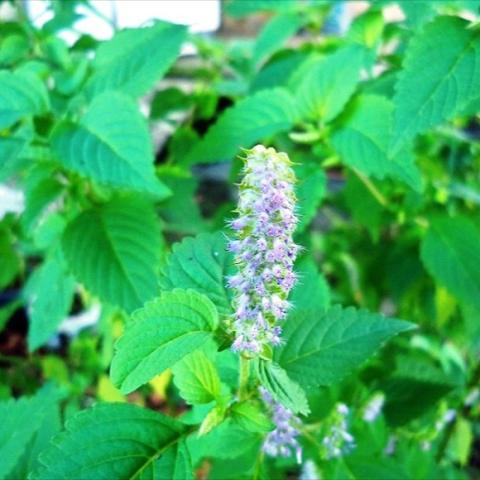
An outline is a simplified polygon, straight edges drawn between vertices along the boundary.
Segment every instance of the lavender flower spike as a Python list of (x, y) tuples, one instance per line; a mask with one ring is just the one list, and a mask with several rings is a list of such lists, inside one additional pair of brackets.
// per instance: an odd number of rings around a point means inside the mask
[(284, 153), (278, 153), (272, 148), (258, 145), (247, 152), (243, 172), (244, 176), (240, 186), (239, 201), (237, 211), (238, 217), (230, 223), (236, 234), (236, 239), (229, 242), (229, 250), (234, 253), (238, 273), (229, 279), (229, 285), (235, 292), (233, 304), (235, 311), (233, 326), (236, 338), (232, 346), (233, 350), (253, 358), (261, 353), (266, 347), (279, 345), (281, 332), (279, 322), (285, 319), (290, 304), (287, 300), (288, 294), (296, 282), (293, 266), (299, 248), (293, 241), (292, 236), (297, 224), (295, 213), (296, 198), (294, 191), (295, 176), (288, 156)]
[(294, 415), (292, 411), (284, 407), (279, 403), (275, 401), (268, 391), (264, 388), (260, 386), (259, 390), (263, 400), (272, 412), (272, 420), (275, 425), (275, 429), (268, 434), (264, 441), (262, 449), (268, 455), (272, 457), (288, 457), (294, 454), (299, 465), (302, 459), (302, 449), (296, 437), (300, 434), (298, 428), (301, 424), (301, 420)]

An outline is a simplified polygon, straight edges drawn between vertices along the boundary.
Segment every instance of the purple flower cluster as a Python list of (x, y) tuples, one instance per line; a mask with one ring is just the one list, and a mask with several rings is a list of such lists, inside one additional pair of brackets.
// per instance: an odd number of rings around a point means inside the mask
[(274, 457), (282, 456), (288, 457), (294, 454), (298, 463), (301, 463), (302, 453), (302, 449), (296, 437), (299, 435), (298, 427), (301, 425), (301, 420), (294, 415), (292, 411), (284, 407), (273, 399), (269, 392), (264, 387), (259, 388), (263, 400), (269, 408), (272, 414), (272, 420), (275, 425), (275, 429), (268, 434), (264, 441), (262, 449), (268, 455)]
[(354, 438), (348, 431), (347, 417), (349, 413), (348, 407), (345, 404), (339, 403), (332, 417), (332, 423), (330, 427), (329, 435), (325, 436), (323, 440), (323, 445), (325, 448), (324, 456), (328, 459), (340, 457), (354, 448), (355, 444)]
[(259, 145), (247, 151), (237, 211), (238, 217), (231, 222), (231, 227), (236, 233), (236, 239), (229, 242), (229, 250), (234, 253), (238, 273), (228, 279), (228, 285), (236, 292), (233, 304), (235, 311), (233, 329), (236, 335), (232, 350), (256, 357), (266, 345), (279, 345), (281, 332), (278, 322), (285, 319), (290, 304), (286, 299), (296, 280), (293, 265), (299, 248), (293, 241), (292, 236), (297, 224), (297, 219), (294, 212), (296, 199), (294, 191), (295, 176), (291, 167), (291, 163), (286, 153), (278, 153), (272, 148), (267, 148)]

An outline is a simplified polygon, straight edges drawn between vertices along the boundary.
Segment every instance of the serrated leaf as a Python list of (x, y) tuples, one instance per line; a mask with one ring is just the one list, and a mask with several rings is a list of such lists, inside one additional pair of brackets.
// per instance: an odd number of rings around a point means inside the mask
[(480, 263), (480, 231), (468, 218), (458, 217), (454, 218), (440, 217), (433, 220), (421, 246), (421, 258), (428, 271), (440, 284), (445, 286), (453, 295), (463, 302), (480, 308), (480, 271), (478, 267)]
[(146, 122), (133, 100), (123, 94), (108, 92), (95, 98), (79, 122), (63, 121), (54, 130), (51, 137), (52, 149), (58, 160), (66, 167), (102, 184), (150, 193), (161, 199), (169, 195), (171, 191), (155, 176), (153, 149)]
[(173, 246), (172, 252), (161, 272), (160, 281), (160, 287), (165, 290), (170, 290), (174, 288), (192, 288), (205, 295), (214, 303), (221, 315), (227, 315), (231, 314), (230, 293), (226, 286), (226, 276), (232, 273), (233, 267), (231, 255), (226, 251), (226, 238), (222, 232), (201, 234), (193, 238), (187, 238)]
[(286, 89), (280, 88), (269, 90), (263, 90), (242, 100), (222, 113), (215, 124), (209, 128), (208, 132), (194, 148), (188, 154), (186, 162), (190, 164), (217, 162), (230, 160), (238, 154), (240, 148), (250, 148), (254, 143), (273, 135), (290, 129), (295, 121), (296, 115), (294, 100), (290, 93)]
[(278, 365), (270, 361), (259, 360), (257, 366), (257, 374), (262, 386), (267, 389), (274, 399), (293, 412), (307, 415), (310, 411), (305, 393), (301, 387), (294, 381), (290, 379), (286, 371)]
[(390, 101), (383, 97), (375, 95), (364, 95), (357, 98), (350, 109), (341, 120), (338, 130), (332, 135), (332, 144), (339, 154), (343, 162), (359, 170), (369, 176), (373, 176), (381, 179), (389, 177), (403, 181), (417, 191), (421, 189), (421, 178), (420, 173), (414, 162), (411, 152), (405, 148), (392, 158), (388, 153), (391, 135), (393, 106)]
[(35, 115), (45, 113), (50, 108), (48, 93), (45, 87), (38, 77), (24, 72), (18, 72), (0, 71), (0, 130), (9, 127), (22, 118), (29, 115)]
[(290, 12), (286, 12), (274, 16), (261, 30), (256, 39), (253, 52), (253, 59), (255, 63), (259, 63), (268, 57), (284, 44), (284, 42), (290, 37), (295, 34), (301, 25), (301, 17), (294, 13)]
[(437, 18), (423, 29), (409, 44), (403, 65), (403, 71), (396, 86), (394, 133), (391, 146), (393, 153), (397, 152), (414, 136), (453, 117), (456, 112), (460, 112), (478, 92), (480, 85), (480, 39), (478, 30), (467, 28), (470, 23), (457, 17), (446, 16)]
[(49, 447), (51, 438), (61, 430), (61, 419), (60, 408), (58, 402), (44, 402), (45, 412), (42, 423), (25, 448), (22, 455), (15, 466), (5, 478), (8, 480), (29, 479), (29, 473), (37, 469), (40, 465), (38, 461), (39, 454)]
[(357, 368), (372, 355), (390, 338), (401, 332), (410, 330), (415, 327), (411, 323), (396, 319), (387, 318), (379, 314), (371, 313), (364, 310), (356, 310), (351, 307), (344, 309), (338, 306), (323, 312), (314, 310), (293, 312), (285, 323), (283, 335), (284, 345), (276, 351), (275, 358), (291, 378), (305, 387), (334, 384)]
[(216, 399), (220, 396), (220, 379), (215, 366), (203, 351), (199, 350), (186, 356), (174, 365), (173, 369), (174, 378), (174, 382), (180, 392), (181, 397), (185, 399), (188, 404), (203, 404), (208, 403)]
[(75, 277), (102, 300), (121, 307), (129, 312), (141, 306), (145, 301), (154, 297), (157, 292), (157, 266), (161, 249), (159, 226), (152, 205), (140, 199), (119, 197), (106, 204), (86, 210), (69, 223), (63, 235), (62, 244), (67, 263)]
[(0, 144), (0, 180), (3, 181), (13, 175), (24, 166), (26, 162), (22, 156), (33, 136), (33, 130), (30, 125), (26, 125), (16, 130), (15, 134), (1, 139)]
[(119, 386), (123, 393), (129, 393), (173, 365), (184, 357), (198, 348), (212, 337), (212, 333), (218, 325), (218, 314), (215, 307), (209, 299), (196, 291), (175, 289), (169, 292), (163, 292), (160, 296), (132, 314), (132, 321), (128, 324), (124, 334), (116, 343), (116, 349), (111, 368), (111, 378), (115, 385)]
[(49, 480), (53, 478), (76, 479), (108, 478), (139, 479), (169, 478), (172, 471), (169, 447), (177, 451), (176, 443), (184, 435), (185, 427), (175, 420), (158, 413), (129, 404), (99, 404), (91, 408), (80, 412), (66, 422), (66, 430), (53, 439), (51, 447), (41, 455), (40, 460), (43, 466), (32, 476), (34, 480)]
[(274, 425), (270, 419), (262, 410), (261, 404), (258, 402), (248, 401), (234, 404), (231, 411), (232, 420), (248, 431), (264, 433), (273, 430)]
[(24, 455), (26, 447), (42, 424), (49, 410), (49, 407), (57, 401), (58, 397), (58, 393), (51, 385), (47, 385), (37, 392), (35, 396), (31, 397), (22, 397), (17, 400), (8, 400), (0, 403), (0, 418), (2, 418), (2, 422), (0, 422), (0, 478), (5, 478), (10, 472), (22, 455)]
[(363, 61), (364, 50), (361, 46), (349, 45), (326, 57), (314, 57), (306, 60), (305, 64), (301, 66), (290, 82), (290, 87), (296, 98), (299, 114), (303, 119), (327, 122), (336, 117), (343, 109), (348, 100), (353, 93), (358, 82)]
[(24, 294), (27, 301), (27, 310), (29, 319), (28, 344), (29, 351), (33, 351), (47, 342), (57, 329), (59, 325), (69, 312), (73, 299), (75, 284), (74, 280), (66, 271), (62, 259), (57, 256), (52, 256), (45, 260), (43, 264), (35, 270), (26, 284)]
[(153, 88), (174, 62), (179, 54), (181, 46), (186, 36), (186, 30), (184, 26), (158, 22), (150, 27), (131, 29), (126, 29), (116, 34), (114, 38), (99, 47), (94, 62), (94, 73), (86, 87), (87, 94), (91, 97), (105, 91), (118, 90), (133, 96), (137, 97), (146, 93)]

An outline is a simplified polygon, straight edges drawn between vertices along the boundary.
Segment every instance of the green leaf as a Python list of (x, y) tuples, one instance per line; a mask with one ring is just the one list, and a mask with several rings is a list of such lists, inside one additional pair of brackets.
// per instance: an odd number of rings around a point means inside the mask
[(382, 179), (388, 176), (405, 182), (412, 188), (417, 191), (421, 189), (421, 177), (409, 150), (405, 149), (393, 157), (389, 156), (388, 150), (391, 136), (393, 106), (390, 101), (383, 97), (374, 95), (364, 95), (357, 98), (350, 109), (341, 120), (338, 130), (332, 135), (332, 143), (343, 161), (351, 167), (356, 168), (368, 176), (372, 176)]
[(27, 300), (27, 308), (29, 320), (28, 341), (28, 347), (31, 352), (46, 343), (55, 332), (59, 325), (69, 312), (73, 299), (75, 283), (72, 277), (66, 273), (62, 259), (57, 256), (51, 256), (39, 267), (33, 273), (26, 284), (24, 294)]
[[(184, 433), (185, 427), (177, 421), (158, 413), (129, 404), (99, 404), (89, 409), (78, 413), (66, 422), (66, 430), (53, 439), (51, 447), (41, 455), (40, 462), (44, 465), (32, 476), (34, 480), (49, 480), (53, 478), (74, 479), (108, 479), (119, 478), (140, 480), (163, 478), (175, 478), (170, 476), (172, 472), (188, 472), (189, 468), (181, 465), (189, 461), (181, 451), (184, 460), (175, 459), (182, 447), (175, 446)], [(176, 465), (180, 461), (178, 471)]]
[(215, 307), (207, 297), (195, 291), (175, 289), (169, 292), (163, 292), (160, 297), (148, 303), (132, 315), (132, 321), (128, 324), (124, 334), (116, 343), (116, 349), (111, 368), (111, 377), (114, 384), (118, 386), (123, 393), (129, 393), (159, 374), (205, 343), (212, 335), (218, 324), (218, 314)]
[(29, 125), (25, 125), (17, 130), (16, 130), (15, 134), (4, 138), (2, 137), (0, 141), (0, 180), (2, 181), (10, 177), (15, 174), (27, 163), (22, 154), (26, 151), (26, 147), (33, 137), (33, 128)]
[(326, 187), (326, 177), (320, 165), (310, 162), (305, 161), (294, 169), (298, 179), (298, 183), (296, 187), (296, 192), (298, 200), (298, 209), (299, 223), (296, 233), (304, 231), (315, 216), (318, 208), (324, 196)]
[(2, 422), (0, 422), (0, 459), (0, 478), (6, 477), (24, 453), (27, 446), (34, 436), (42, 424), (48, 411), (50, 406), (58, 400), (58, 393), (51, 385), (47, 385), (37, 392), (35, 396), (31, 397), (22, 397), (18, 400), (9, 400), (4, 402), (0, 402), (0, 418), (2, 418)]
[(310, 411), (305, 393), (301, 387), (295, 382), (290, 379), (286, 371), (278, 365), (270, 361), (259, 360), (257, 364), (257, 374), (261, 384), (265, 388), (269, 391), (273, 398), (287, 408), (296, 413), (307, 415)]
[(260, 402), (254, 402), (251, 401), (247, 402), (243, 402), (234, 404), (231, 411), (231, 415), (234, 422), (235, 422), (243, 428), (249, 431), (263, 433), (273, 430), (274, 425), (268, 416), (262, 411)]
[(220, 379), (216, 367), (203, 351), (197, 350), (186, 356), (174, 365), (172, 369), (174, 376), (174, 382), (180, 392), (181, 397), (185, 399), (188, 404), (205, 404), (217, 399), (220, 395)]
[(15, 239), (9, 228), (5, 225), (0, 225), (0, 289), (7, 287), (17, 276), (20, 273), (22, 265), (21, 259), (14, 245)]
[(389, 424), (393, 426), (400, 426), (423, 416), (427, 412), (433, 410), (438, 402), (455, 388), (451, 378), (447, 377), (442, 370), (424, 361), (405, 356), (398, 359), (398, 365), (396, 370), (385, 383), (382, 388), (386, 396), (386, 402), (383, 410)]
[(364, 49), (356, 45), (349, 45), (326, 57), (314, 57), (307, 59), (290, 81), (290, 87), (295, 96), (300, 114), (302, 118), (315, 121), (320, 120), (327, 122), (336, 117), (342, 110), (354, 91), (359, 80), (360, 72), (363, 62)]
[(195, 465), (201, 458), (213, 458), (232, 459), (237, 457), (255, 445), (260, 446), (261, 436), (257, 433), (250, 432), (240, 427), (231, 419), (227, 419), (222, 423), (207, 434), (201, 436), (195, 435), (191, 435), (187, 440)]
[(254, 62), (257, 63), (261, 62), (279, 49), (288, 38), (295, 34), (301, 25), (301, 16), (291, 12), (286, 12), (274, 16), (262, 29), (258, 35), (254, 45), (253, 58)]
[(226, 413), (226, 409), (224, 405), (217, 405), (210, 410), (201, 423), (197, 433), (199, 437), (203, 436), (209, 433), (216, 427), (224, 421)]
[(160, 251), (160, 235), (158, 222), (151, 204), (140, 199), (119, 197), (106, 204), (86, 210), (68, 224), (63, 235), (62, 244), (67, 262), (75, 277), (103, 301), (122, 307), (128, 312), (143, 305), (145, 301), (154, 297), (157, 291), (157, 267)]
[(61, 430), (61, 419), (60, 410), (58, 402), (44, 402), (45, 412), (42, 423), (25, 448), (22, 455), (12, 471), (7, 475), (6, 480), (12, 480), (25, 479), (29, 478), (29, 473), (37, 469), (40, 465), (38, 460), (39, 454), (49, 447), (49, 443), (53, 436)]
[(374, 241), (378, 241), (382, 221), (382, 217), (385, 211), (385, 207), (375, 198), (365, 185), (354, 173), (348, 175), (344, 191), (345, 201), (355, 222), (363, 226), (367, 229)]
[(91, 97), (105, 91), (118, 90), (135, 97), (145, 94), (160, 80), (176, 59), (186, 35), (186, 30), (184, 26), (170, 24), (162, 22), (156, 22), (153, 26), (144, 28), (127, 29), (117, 33), (113, 39), (101, 45), (98, 50), (94, 62), (94, 73), (86, 87), (87, 94)]
[(13, 73), (8, 71), (0, 71), (0, 130), (9, 127), (22, 118), (29, 115), (35, 115), (45, 113), (50, 107), (48, 93), (45, 86), (36, 76), (22, 72)]
[(447, 288), (457, 298), (464, 303), (480, 307), (480, 271), (478, 267), (480, 263), (480, 231), (468, 218), (458, 217), (454, 218), (440, 217), (433, 220), (421, 246), (421, 258), (426, 268), (436, 281)]
[(119, 93), (105, 93), (95, 98), (79, 122), (63, 121), (53, 131), (51, 139), (53, 152), (64, 166), (103, 184), (151, 193), (160, 198), (167, 197), (171, 191), (156, 178), (153, 164), (154, 162), (153, 150), (146, 122), (132, 99)]
[(218, 232), (201, 234), (193, 238), (187, 238), (173, 246), (172, 252), (161, 272), (160, 287), (165, 290), (170, 290), (174, 288), (192, 288), (205, 295), (214, 303), (221, 315), (227, 315), (231, 314), (230, 293), (226, 286), (226, 276), (232, 272), (232, 259), (226, 248), (226, 239), (224, 234)]
[(167, 449), (163, 455), (154, 463), (154, 472), (152, 476), (153, 480), (189, 480), (194, 478), (191, 455), (186, 442), (183, 440)]
[(295, 104), (293, 98), (285, 88), (277, 88), (270, 90), (263, 90), (242, 100), (222, 113), (216, 122), (202, 139), (189, 153), (186, 162), (191, 164), (216, 162), (229, 160), (238, 154), (239, 148), (250, 148), (254, 143), (281, 132), (289, 130), (292, 126), (296, 118)]
[(439, 17), (425, 27), (409, 44), (403, 66), (403, 71), (396, 86), (394, 133), (391, 146), (393, 153), (397, 152), (414, 136), (453, 117), (457, 112), (461, 111), (472, 98), (477, 95), (480, 88), (480, 40), (478, 30), (467, 29), (469, 22), (457, 17)]
[(328, 284), (323, 275), (319, 272), (315, 263), (310, 257), (305, 257), (296, 263), (296, 271), (299, 276), (298, 280), (290, 295), (289, 299), (294, 306), (293, 310), (298, 309), (307, 310), (305, 309), (326, 310), (330, 305), (330, 290)]
[(313, 310), (309, 311), (297, 311), (292, 313), (285, 324), (283, 335), (284, 345), (276, 351), (276, 359), (292, 379), (299, 382), (303, 387), (334, 384), (352, 372), (372, 355), (390, 338), (401, 332), (407, 331), (415, 328), (413, 324), (401, 320), (386, 318), (382, 315), (368, 312), (364, 310), (356, 310), (351, 307), (344, 309), (337, 306), (325, 312)]

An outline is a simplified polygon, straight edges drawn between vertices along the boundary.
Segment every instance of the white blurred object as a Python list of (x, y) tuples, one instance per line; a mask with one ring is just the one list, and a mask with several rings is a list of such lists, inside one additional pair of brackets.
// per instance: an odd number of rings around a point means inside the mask
[(6, 185), (0, 185), (0, 220), (8, 213), (15, 213), (19, 214), (22, 213), (25, 207), (25, 200), (23, 192), (17, 189), (10, 187)]
[[(155, 1), (149, 0), (90, 0), (93, 10), (84, 5), (77, 5), (76, 12), (84, 17), (76, 21), (74, 25), (75, 31), (67, 30), (59, 32), (59, 36), (69, 44), (73, 44), (79, 37), (80, 33), (91, 35), (97, 39), (104, 40), (111, 38), (113, 34), (113, 29), (111, 25), (115, 24), (118, 29), (138, 27), (143, 25), (154, 19), (158, 19), (189, 26), (190, 31), (196, 33), (206, 33), (215, 31), (220, 27), (221, 19), (221, 13), (220, 0), (159, 0)], [(45, 0), (26, 0), (27, 11), (35, 26), (40, 27), (53, 18), (53, 12), (47, 8), (49, 3)]]
[(96, 304), (87, 310), (81, 313), (67, 317), (61, 324), (59, 328), (59, 333), (65, 334), (71, 337), (75, 337), (80, 331), (86, 328), (97, 324), (99, 320), (101, 312), (100, 304)]

